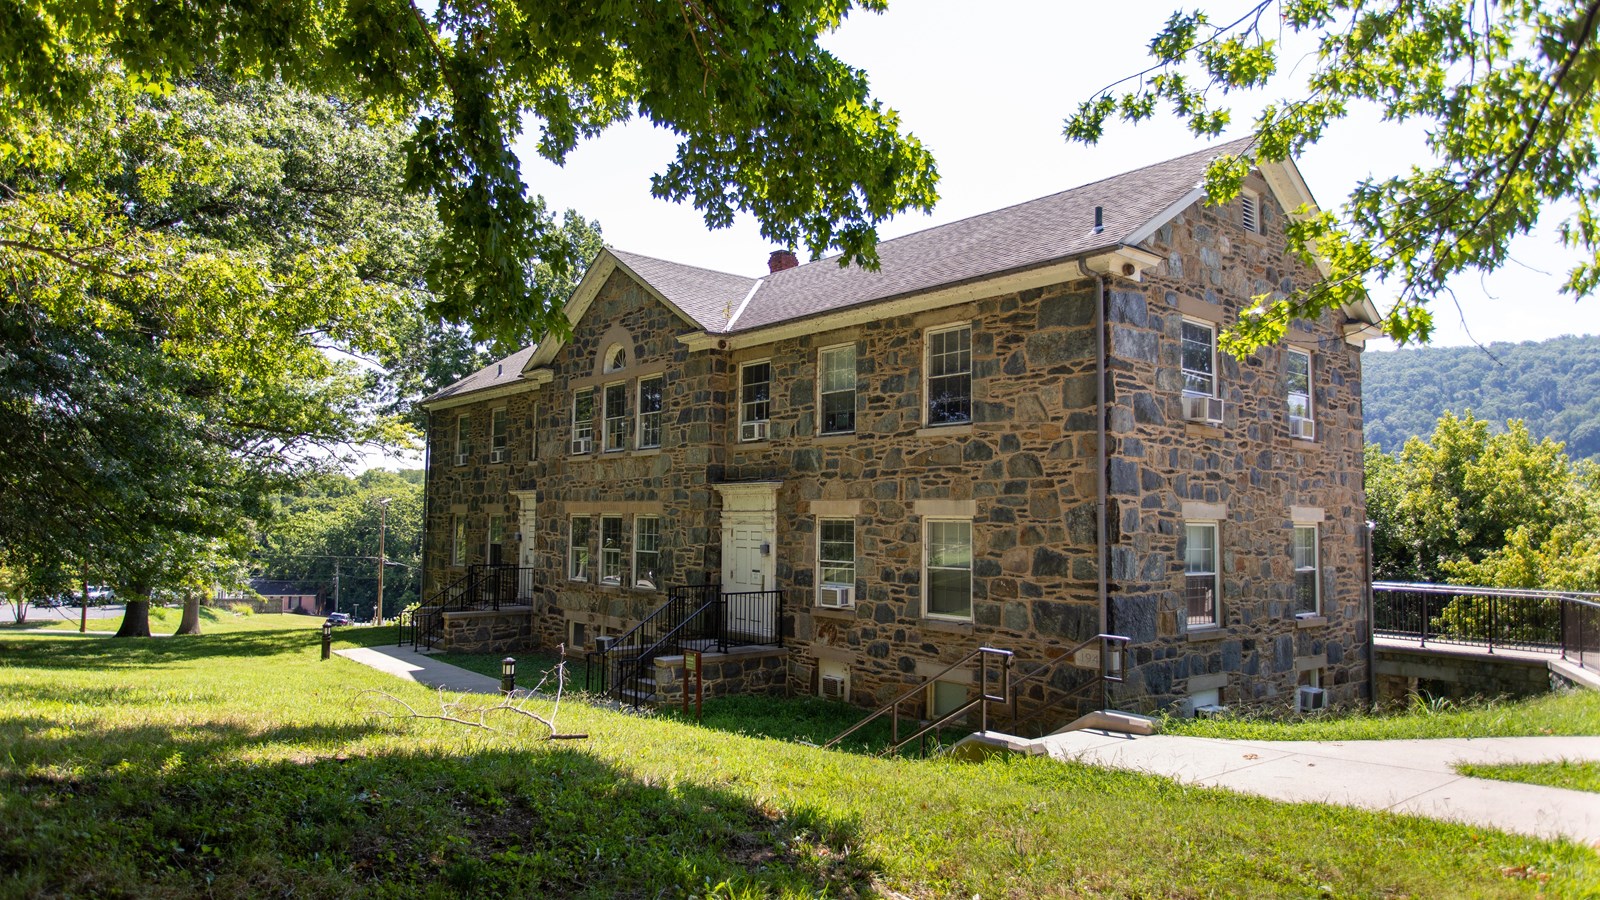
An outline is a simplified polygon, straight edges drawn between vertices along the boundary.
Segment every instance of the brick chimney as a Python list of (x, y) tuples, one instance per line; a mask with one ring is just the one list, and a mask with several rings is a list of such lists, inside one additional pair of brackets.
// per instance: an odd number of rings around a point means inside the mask
[(779, 249), (772, 252), (769, 256), (769, 273), (775, 273), (799, 266), (797, 255), (790, 249)]

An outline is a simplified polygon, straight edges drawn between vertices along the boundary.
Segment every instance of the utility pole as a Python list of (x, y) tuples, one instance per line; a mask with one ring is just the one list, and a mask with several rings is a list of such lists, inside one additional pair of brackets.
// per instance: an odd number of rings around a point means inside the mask
[(334, 601), (333, 612), (338, 612), (339, 608), (340, 594), (340, 562), (336, 557), (335, 562), (334, 591)]
[(392, 498), (384, 498), (377, 501), (380, 511), (380, 534), (378, 558), (377, 587), (377, 596), (373, 620), (373, 625), (380, 625), (382, 621), (385, 555), (386, 512)]

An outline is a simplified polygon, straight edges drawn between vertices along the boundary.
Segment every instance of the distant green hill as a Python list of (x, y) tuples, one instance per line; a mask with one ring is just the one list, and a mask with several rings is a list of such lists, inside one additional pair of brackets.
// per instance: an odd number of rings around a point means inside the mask
[(1479, 347), (1422, 348), (1364, 354), (1363, 383), (1366, 438), (1392, 453), (1411, 435), (1429, 435), (1443, 411), (1467, 412), (1498, 426), (1512, 418), (1524, 419), (1535, 438), (1549, 437), (1565, 443), (1570, 458), (1600, 460), (1600, 336), (1565, 337), (1539, 342), (1495, 343)]

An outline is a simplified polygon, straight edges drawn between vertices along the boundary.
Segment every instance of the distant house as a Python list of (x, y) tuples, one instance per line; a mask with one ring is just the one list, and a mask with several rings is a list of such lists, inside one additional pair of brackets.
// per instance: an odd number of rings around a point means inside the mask
[(322, 615), (327, 607), (327, 589), (314, 584), (300, 581), (254, 578), (248, 582), (248, 591), (235, 598), (225, 598), (237, 602), (249, 602), (257, 613), (290, 613), (310, 615)]
[[(596, 258), (566, 308), (573, 335), (520, 351), (429, 397), (424, 642), (485, 649), (590, 645), (595, 634), (619, 635), (711, 582), (725, 595), (774, 600), (727, 607), (722, 633), (768, 636), (764, 676), (729, 683), (873, 704), (924, 683), (930, 713), (951, 707), (980, 688), (972, 667), (940, 673), (982, 645), (1006, 649), (1036, 668), (1100, 633), (1129, 637), (1126, 678), (1112, 700), (1125, 708), (1293, 703), (1308, 690), (1340, 703), (1363, 696), (1367, 679), (1360, 351), (1377, 318), (1369, 304), (1293, 324), (1286, 342), (1238, 361), (1219, 352), (1216, 337), (1257, 294), (1308, 286), (1320, 276), (1285, 250), (1284, 226), (1313, 201), (1293, 163), (1261, 165), (1232, 204), (1208, 207), (1199, 186), (1211, 158), (1246, 146), (1235, 142), (880, 244), (878, 272), (775, 252), (759, 277), (716, 272), (609, 248)], [(1026, 701), (1042, 705), (1071, 692), (1086, 663), (1072, 658)], [(471, 567), (491, 564), (520, 574), (493, 587)]]

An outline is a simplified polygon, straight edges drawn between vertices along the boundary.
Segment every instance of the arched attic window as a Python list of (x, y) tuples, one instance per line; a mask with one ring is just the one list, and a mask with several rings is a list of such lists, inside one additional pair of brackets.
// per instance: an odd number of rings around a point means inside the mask
[(622, 344), (611, 344), (605, 352), (603, 370), (606, 374), (620, 371), (626, 367), (626, 350)]

